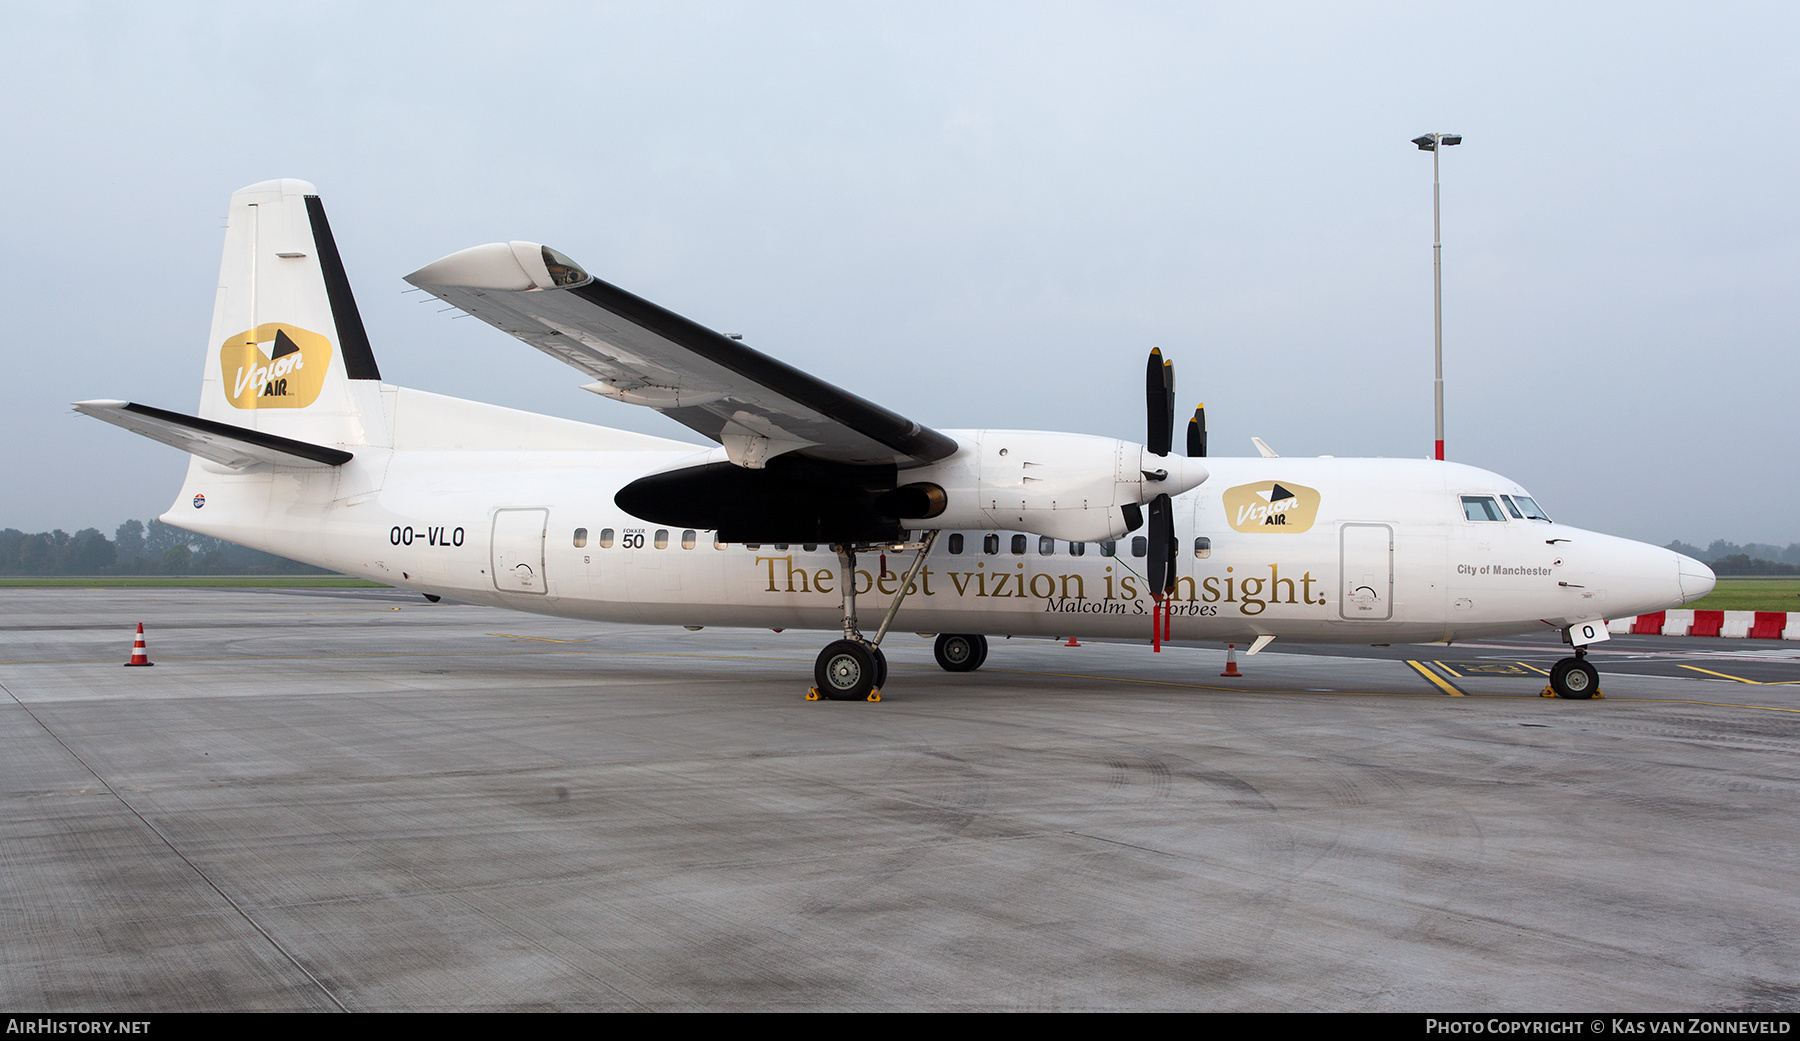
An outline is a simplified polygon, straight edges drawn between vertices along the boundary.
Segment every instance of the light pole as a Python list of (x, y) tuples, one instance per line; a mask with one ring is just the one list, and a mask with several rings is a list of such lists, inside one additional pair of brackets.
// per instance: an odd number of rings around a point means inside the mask
[(1444, 460), (1445, 452), (1442, 341), (1441, 268), (1441, 244), (1439, 198), (1439, 146), (1453, 146), (1462, 143), (1461, 134), (1430, 133), (1411, 140), (1419, 149), (1433, 153), (1434, 278), (1435, 402), (1435, 458), (1440, 461)]

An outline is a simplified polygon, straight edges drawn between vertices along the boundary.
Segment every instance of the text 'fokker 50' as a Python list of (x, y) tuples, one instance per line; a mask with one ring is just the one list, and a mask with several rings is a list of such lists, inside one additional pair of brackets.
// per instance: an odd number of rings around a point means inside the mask
[[(185, 485), (163, 522), (432, 596), (576, 618), (666, 624), (841, 630), (815, 663), (816, 698), (877, 699), (887, 668), (879, 645), (891, 627), (937, 633), (937, 661), (952, 672), (980, 667), (990, 634), (1204, 639), (1264, 645), (1272, 639), (1367, 644), (1441, 641), (1560, 628), (1577, 650), (1552, 670), (1551, 686), (1565, 697), (1591, 697), (1598, 679), (1581, 648), (1606, 636), (1604, 618), (1661, 610), (1701, 597), (1715, 581), (1702, 563), (1657, 547), (1553, 523), (1519, 485), (1487, 470), (1430, 460), (1300, 458), (1207, 458), (1203, 412), (1188, 423), (1185, 454), (1175, 454), (1173, 369), (1151, 352), (1146, 444), (1054, 431), (929, 429), (598, 279), (555, 250), (526, 241), (475, 246), (423, 267), (406, 281), (580, 370), (594, 393), (655, 409), (717, 443), (713, 449), (384, 384), (313, 186), (277, 179), (233, 194), (197, 417), (116, 399), (80, 402), (76, 409), (192, 453)], [(866, 634), (857, 598), (880, 598), (878, 631)]]

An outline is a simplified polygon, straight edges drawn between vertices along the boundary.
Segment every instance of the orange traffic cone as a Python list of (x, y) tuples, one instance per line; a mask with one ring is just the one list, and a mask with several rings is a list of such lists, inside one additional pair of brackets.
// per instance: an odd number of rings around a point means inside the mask
[(1226, 665), (1226, 671), (1220, 674), (1222, 677), (1237, 678), (1241, 678), (1242, 674), (1238, 668), (1235, 656), (1235, 644), (1228, 644), (1228, 651)]
[(140, 622), (137, 627), (131, 658), (125, 665), (130, 666), (154, 666), (153, 662), (148, 659), (147, 650), (142, 623)]
[(1078, 640), (1075, 636), (1071, 636), (1063, 646), (1068, 647), (1077, 647), (1081, 646)]

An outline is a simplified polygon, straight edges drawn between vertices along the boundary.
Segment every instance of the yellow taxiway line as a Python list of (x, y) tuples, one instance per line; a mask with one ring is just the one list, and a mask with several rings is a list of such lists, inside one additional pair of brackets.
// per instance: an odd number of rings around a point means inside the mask
[(1467, 696), (1464, 692), (1447, 680), (1441, 677), (1421, 662), (1407, 659), (1406, 663), (1447, 695), (1459, 697)]

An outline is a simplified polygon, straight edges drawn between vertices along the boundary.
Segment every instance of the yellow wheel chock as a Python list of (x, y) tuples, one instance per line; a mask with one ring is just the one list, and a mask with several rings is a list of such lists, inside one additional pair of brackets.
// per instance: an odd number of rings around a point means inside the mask
[[(1550, 686), (1546, 686), (1539, 696), (1543, 698), (1552, 698), (1557, 696)], [(1600, 700), (1605, 698), (1604, 694), (1598, 689), (1596, 689), (1589, 700)]]
[(815, 701), (820, 700), (821, 695), (816, 687), (810, 688), (806, 696), (806, 700), (811, 701)]

